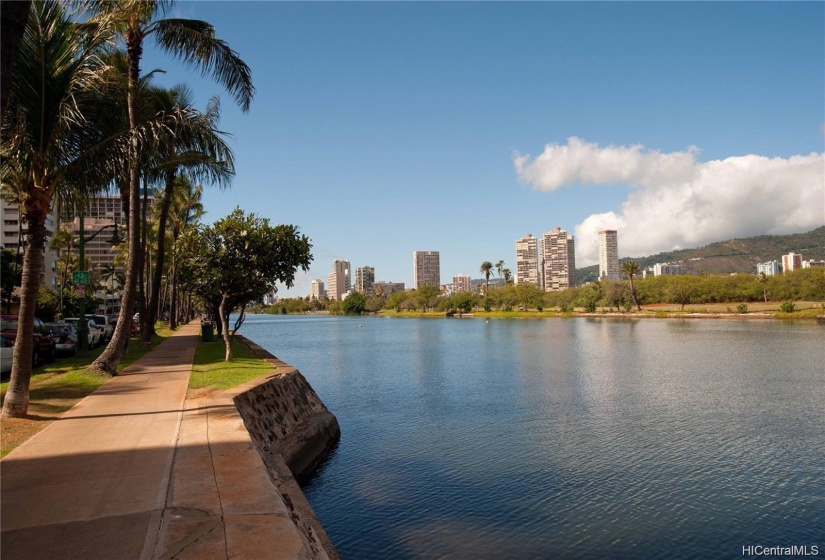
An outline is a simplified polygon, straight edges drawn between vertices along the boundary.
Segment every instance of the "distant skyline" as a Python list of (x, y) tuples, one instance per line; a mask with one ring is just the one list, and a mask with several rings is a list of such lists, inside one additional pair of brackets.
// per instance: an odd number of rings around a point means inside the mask
[(231, 188), (222, 192), (206, 186), (204, 200), (210, 222), (227, 215), (236, 205), (279, 223), (294, 223), (312, 239), (314, 262), (292, 290), (279, 289), (279, 296), (308, 295), (311, 278), (326, 279), (334, 259), (348, 259), (354, 267), (373, 266), (376, 280), (414, 283), (409, 255), (415, 250), (438, 250), (441, 257), (441, 284), (462, 272), (478, 279), (481, 262), (502, 260), (515, 271), (515, 240), (529, 232), (538, 237), (558, 226), (575, 235), (577, 267), (598, 263), (598, 230), (619, 230), (619, 257), (640, 256), (737, 237), (807, 231), (825, 223), (825, 3), (350, 3), (180, 2), (171, 15), (208, 20), (250, 66), (257, 91), (250, 112), (244, 116), (217, 85), (186, 70), (148, 46), (142, 66), (144, 73), (159, 67), (158, 84), (190, 83), (201, 108), (215, 94), (223, 99), (221, 128), (233, 134), (238, 173)]

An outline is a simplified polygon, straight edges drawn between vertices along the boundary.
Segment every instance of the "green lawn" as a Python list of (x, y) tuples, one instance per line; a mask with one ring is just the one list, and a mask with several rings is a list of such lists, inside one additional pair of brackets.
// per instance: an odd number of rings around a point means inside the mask
[(195, 355), (189, 388), (194, 389), (217, 391), (228, 389), (269, 373), (274, 370), (273, 366), (254, 356), (251, 350), (241, 342), (236, 339), (233, 343), (233, 362), (225, 362), (225, 347), (222, 340), (218, 339), (212, 342), (199, 342)]

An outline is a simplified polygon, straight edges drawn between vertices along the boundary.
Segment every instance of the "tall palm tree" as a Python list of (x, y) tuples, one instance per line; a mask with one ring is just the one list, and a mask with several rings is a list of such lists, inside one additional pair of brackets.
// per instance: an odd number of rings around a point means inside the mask
[(511, 269), (505, 268), (501, 271), (505, 281), (505, 285), (510, 283), (512, 275)]
[[(138, 102), (140, 66), (145, 38), (153, 37), (160, 48), (186, 64), (211, 75), (228, 90), (244, 111), (248, 111), (254, 91), (249, 68), (227, 44), (216, 37), (214, 27), (203, 21), (176, 18), (161, 18), (174, 4), (157, 0), (90, 1), (83, 3), (92, 15), (89, 21), (100, 21), (112, 26), (125, 43), (128, 63), (128, 91), (127, 100), (130, 130), (137, 131), (139, 109)], [(130, 334), (130, 317), (135, 301), (139, 265), (140, 237), (140, 215), (134, 210), (129, 216), (129, 253), (126, 269), (126, 280), (118, 323), (113, 336), (103, 353), (92, 363), (92, 369), (113, 374), (124, 353)], [(130, 207), (136, 210), (139, 206), (139, 177), (142, 146), (138, 140), (131, 144), (128, 187)]]
[(170, 323), (170, 329), (176, 329), (179, 315), (177, 309), (178, 305), (177, 276), (177, 246), (179, 238), (205, 214), (201, 201), (202, 189), (200, 185), (195, 186), (185, 177), (179, 177), (176, 181), (171, 210), (169, 216), (172, 224), (173, 258), (171, 270)]
[(621, 266), (622, 272), (628, 277), (631, 297), (638, 311), (642, 311), (637, 298), (632, 276), (639, 274), (641, 270), (640, 266), (634, 261), (624, 261)]
[(768, 302), (767, 293), (767, 285), (768, 277), (766, 273), (763, 271), (758, 273), (757, 277), (757, 281), (762, 284), (764, 301), (766, 303)]
[(480, 267), (480, 273), (484, 274), (485, 280), (485, 295), (488, 295), (489, 291), (489, 280), (491, 272), (493, 268), (492, 263), (488, 261), (484, 261)]
[(148, 346), (154, 333), (154, 324), (157, 317), (161, 280), (164, 270), (166, 247), (166, 229), (177, 177), (182, 171), (192, 180), (210, 181), (222, 187), (227, 186), (234, 173), (234, 160), (232, 150), (224, 139), (225, 134), (216, 127), (221, 113), (217, 98), (210, 102), (205, 113), (201, 113), (193, 108), (191, 94), (185, 86), (178, 86), (170, 90), (158, 90), (153, 99), (160, 112), (179, 115), (172, 129), (174, 133), (162, 145), (153, 169), (159, 180), (163, 182), (163, 189), (160, 197), (159, 212), (157, 223), (157, 238), (156, 259), (144, 326), (141, 332), (141, 346)]
[(32, 365), (33, 329), (36, 300), (44, 264), (45, 223), (56, 192), (72, 184), (72, 177), (96, 175), (107, 163), (107, 158), (93, 157), (96, 128), (89, 125), (105, 72), (99, 53), (109, 37), (105, 29), (95, 24), (78, 25), (71, 21), (57, 2), (35, 2), (32, 6), (12, 79), (11, 90), (2, 125), (2, 176), (17, 178), (16, 191), (22, 195), (22, 206), (27, 228), (26, 249), (23, 262), (18, 330), (10, 382), (2, 413), (3, 417), (23, 417), (27, 412)]
[(496, 268), (498, 277), (501, 278), (503, 269), (505, 264), (503, 260), (500, 260), (496, 263), (495, 268)]

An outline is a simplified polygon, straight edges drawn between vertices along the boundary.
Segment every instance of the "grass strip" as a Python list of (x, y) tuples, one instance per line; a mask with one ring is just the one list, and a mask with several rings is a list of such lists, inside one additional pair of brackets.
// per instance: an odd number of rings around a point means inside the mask
[(225, 362), (225, 347), (222, 340), (218, 339), (211, 342), (199, 342), (195, 354), (192, 372), (189, 384), (189, 397), (202, 396), (211, 392), (225, 390), (272, 372), (274, 369), (272, 365), (255, 356), (249, 348), (237, 339), (233, 340), (233, 362)]

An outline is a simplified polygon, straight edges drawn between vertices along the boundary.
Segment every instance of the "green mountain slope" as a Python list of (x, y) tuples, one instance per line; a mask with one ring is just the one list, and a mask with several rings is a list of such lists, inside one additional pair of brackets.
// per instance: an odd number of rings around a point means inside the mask
[[(782, 235), (767, 235), (716, 242), (700, 248), (669, 251), (649, 256), (622, 260), (635, 260), (643, 269), (658, 263), (672, 262), (681, 264), (684, 274), (708, 273), (713, 274), (742, 273), (755, 273), (756, 263), (774, 260), (781, 261), (781, 255), (793, 252), (802, 254), (803, 260), (815, 259), (820, 260), (825, 259), (825, 225), (805, 233)], [(598, 276), (598, 265), (577, 269), (577, 284), (596, 280)]]

